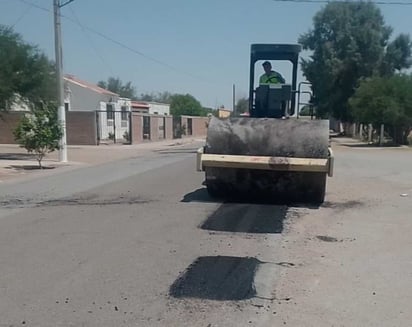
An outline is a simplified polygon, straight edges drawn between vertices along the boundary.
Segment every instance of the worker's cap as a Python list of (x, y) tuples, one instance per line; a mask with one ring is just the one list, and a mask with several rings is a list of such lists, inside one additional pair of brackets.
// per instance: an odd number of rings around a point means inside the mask
[(264, 61), (266, 62), (263, 62), (262, 66), (271, 66), (271, 63), (268, 61)]

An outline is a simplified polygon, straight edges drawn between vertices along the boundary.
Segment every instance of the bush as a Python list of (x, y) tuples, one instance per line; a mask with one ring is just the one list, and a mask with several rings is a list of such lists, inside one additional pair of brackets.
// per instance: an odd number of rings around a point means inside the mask
[(407, 137), (407, 141), (409, 146), (412, 146), (412, 130), (411, 130), (408, 135)]
[(62, 135), (62, 129), (57, 120), (57, 107), (50, 104), (40, 108), (36, 108), (30, 113), (24, 115), (14, 133), (16, 141), (30, 153), (34, 153), (39, 164), (39, 168), (42, 168), (42, 161), (45, 155), (55, 150), (59, 149), (59, 141)]
[(128, 131), (125, 131), (123, 135), (123, 138), (128, 142), (130, 142), (130, 136)]

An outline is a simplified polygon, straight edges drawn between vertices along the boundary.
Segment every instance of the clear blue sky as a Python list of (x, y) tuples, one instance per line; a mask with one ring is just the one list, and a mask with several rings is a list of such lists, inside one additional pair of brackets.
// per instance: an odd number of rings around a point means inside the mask
[[(274, 2), (270, 0), (76, 0), (62, 9), (62, 14), (72, 19), (63, 19), (64, 71), (92, 83), (112, 76), (120, 77), (124, 82), (131, 81), (139, 93), (169, 91), (175, 93), (191, 93), (205, 106), (214, 107), (222, 105), (232, 108), (232, 84), (236, 85), (237, 97), (248, 95), (249, 53), (251, 43), (295, 43), (300, 35), (311, 28), (313, 15), (322, 8), (322, 4)], [(52, 0), (0, 0), (0, 24), (15, 25), (15, 31), (20, 32), (26, 41), (38, 45), (50, 58), (54, 59), (54, 45)], [(412, 6), (379, 5), (386, 20), (394, 29), (394, 35), (402, 32), (412, 34)], [(163, 64), (150, 60), (80, 27), (77, 20), (83, 25), (91, 28)], [(290, 75), (288, 64), (280, 64), (276, 67), (287, 79)], [(51, 10), (49, 12), (32, 7), (26, 3), (32, 3)]]

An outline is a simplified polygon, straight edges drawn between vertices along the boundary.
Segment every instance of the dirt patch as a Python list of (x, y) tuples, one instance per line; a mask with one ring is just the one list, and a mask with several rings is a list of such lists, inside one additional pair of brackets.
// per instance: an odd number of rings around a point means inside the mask
[(98, 206), (121, 205), (125, 205), (142, 204), (151, 202), (151, 200), (143, 199), (139, 197), (126, 197), (108, 198), (104, 198), (100, 199), (91, 197), (79, 197), (77, 198), (70, 198), (47, 200), (47, 201), (24, 199), (14, 199), (0, 200), (0, 206), (4, 208), (19, 208), (42, 207), (72, 206)]
[(324, 242), (338, 242), (339, 240), (337, 238), (328, 236), (316, 236), (316, 238)]
[(363, 206), (364, 204), (363, 202), (351, 200), (352, 201), (340, 202), (333, 202), (325, 201), (322, 206), (324, 208), (329, 208), (341, 211), (349, 209), (356, 208)]

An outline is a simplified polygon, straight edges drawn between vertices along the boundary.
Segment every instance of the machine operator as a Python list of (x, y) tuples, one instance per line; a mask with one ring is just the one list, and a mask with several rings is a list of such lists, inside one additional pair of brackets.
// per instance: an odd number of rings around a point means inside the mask
[(260, 85), (280, 84), (284, 84), (285, 80), (281, 74), (277, 72), (272, 70), (272, 67), (270, 62), (269, 61), (265, 61), (262, 65), (264, 69), (265, 73), (260, 77), (259, 82)]

